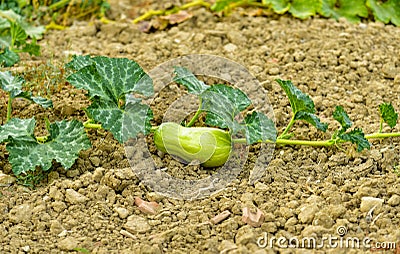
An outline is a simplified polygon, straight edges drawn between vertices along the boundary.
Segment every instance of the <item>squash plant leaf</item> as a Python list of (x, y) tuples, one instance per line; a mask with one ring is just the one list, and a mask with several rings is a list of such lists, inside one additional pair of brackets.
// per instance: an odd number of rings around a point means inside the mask
[(331, 17), (337, 20), (341, 17), (345, 17), (348, 20), (352, 22), (358, 22), (361, 16), (365, 18), (368, 17), (368, 10), (365, 5), (365, 0), (355, 0), (351, 1), (343, 0), (322, 0), (322, 6), (319, 13), (325, 17)]
[(17, 140), (23, 140), (27, 141), (34, 139), (33, 134), (33, 133), (35, 126), (35, 119), (33, 118), (27, 119), (11, 118), (7, 123), (1, 126), (0, 127), (0, 143), (7, 142), (10, 140), (10, 137)]
[(65, 121), (57, 122), (50, 124), (49, 133), (49, 140), (44, 143), (40, 143), (33, 137), (33, 133), (34, 119), (33, 122), (33, 126), (31, 121), (26, 130), (26, 136), (13, 137), (12, 135), (9, 135), (9, 141), (6, 148), (9, 153), (9, 162), (11, 163), (14, 174), (17, 175), (30, 171), (34, 171), (36, 167), (41, 167), (45, 172), (51, 168), (53, 160), (59, 162), (65, 169), (69, 169), (73, 165), (81, 150), (85, 150), (91, 147), (91, 144), (84, 129), (83, 124), (77, 120), (73, 120), (69, 122)]
[(376, 19), (377, 20), (381, 21), (387, 24), (387, 23), (392, 22), (395, 26), (400, 26), (400, 1), (398, 0), (379, 1), (375, 0), (367, 0), (366, 5), (371, 9), (373, 14)]
[[(91, 58), (79, 56), (73, 59), (67, 66), (77, 71), (69, 76), (66, 80), (77, 88), (88, 90), (92, 103), (87, 110), (91, 117), (102, 124), (105, 129), (110, 131), (119, 142), (123, 142), (134, 137), (139, 133), (147, 134), (150, 130), (150, 126), (149, 122), (152, 117), (152, 113), (150, 109), (147, 105), (141, 103), (141, 100), (130, 95), (131, 93), (135, 93), (147, 96), (153, 95), (153, 84), (151, 79), (136, 62), (125, 58), (111, 58), (100, 56)], [(130, 126), (124, 125), (124, 122), (130, 122)], [(124, 128), (132, 128), (128, 131)]]
[(314, 16), (321, 7), (321, 1), (319, 0), (293, 0), (291, 4), (289, 12), (295, 17), (302, 19), (305, 19), (311, 16)]
[(8, 71), (6, 72), (0, 72), (0, 88), (7, 92), (12, 99), (17, 98), (23, 98), (29, 100), (38, 104), (45, 108), (48, 108), (53, 106), (53, 104), (51, 100), (45, 98), (39, 97), (34, 97), (32, 93), (33, 92), (26, 91), (22, 91), (22, 87), (25, 82), (26, 81), (22, 78), (17, 76), (16, 77), (11, 74), (12, 73)]
[(294, 120), (303, 120), (311, 124), (317, 128), (317, 129), (326, 132), (328, 125), (325, 123), (321, 123), (320, 119), (314, 114), (315, 110), (314, 103), (310, 97), (294, 86), (290, 80), (286, 80), (276, 79), (277, 82), (282, 88), (285, 92), (289, 100), (294, 116)]
[(92, 104), (87, 109), (89, 113), (93, 118), (95, 120), (101, 123), (103, 128), (110, 131), (119, 142), (122, 143), (126, 141), (130, 138), (136, 137), (139, 133), (148, 134), (151, 128), (150, 121), (153, 116), (151, 109), (146, 105), (141, 103), (141, 100), (127, 94), (127, 99), (124, 107), (120, 108), (115, 105), (112, 101), (104, 100), (94, 100)]
[(247, 128), (246, 139), (248, 144), (252, 144), (260, 142), (264, 142), (267, 140), (272, 141), (276, 141), (277, 131), (273, 121), (264, 114), (260, 112), (254, 112), (251, 114), (247, 115), (244, 122)]
[[(9, 67), (10, 67), (19, 62), (20, 58), (18, 54), (13, 51), (8, 49), (9, 48), (5, 48), (3, 52), (0, 52), (0, 66)], [(1, 37), (0, 40), (1, 41)], [(0, 43), (1, 46), (1, 42)]]
[(221, 84), (217, 84), (212, 86), (201, 94), (200, 96), (202, 100), (202, 110), (207, 112), (205, 123), (211, 126), (214, 126), (222, 128), (229, 128), (234, 134), (241, 129), (241, 127), (236, 117), (245, 109), (251, 104), (250, 100), (241, 90)]
[(370, 149), (370, 145), (369, 141), (365, 138), (363, 131), (359, 128), (355, 128), (355, 129), (350, 131), (346, 133), (339, 133), (338, 136), (341, 140), (352, 142), (352, 143), (357, 145), (357, 151), (360, 152), (365, 149)]
[(197, 79), (195, 75), (192, 73), (186, 68), (177, 66), (178, 67), (174, 67), (174, 75), (175, 73), (174, 81), (177, 83), (186, 87), (189, 93), (197, 95), (199, 95), (209, 88), (211, 87), (207, 85), (203, 82)]
[(396, 113), (394, 108), (391, 103), (383, 103), (379, 105), (379, 110), (381, 119), (391, 127), (389, 128), (394, 128), (397, 123), (398, 117), (398, 113)]
[(262, 3), (265, 4), (270, 5), (274, 11), (275, 12), (278, 14), (283, 14), (289, 10), (291, 5), (289, 0), (262, 0)]
[(341, 132), (345, 132), (346, 130), (352, 126), (352, 122), (342, 106), (336, 106), (335, 110), (333, 113), (333, 118), (339, 122), (342, 128)]

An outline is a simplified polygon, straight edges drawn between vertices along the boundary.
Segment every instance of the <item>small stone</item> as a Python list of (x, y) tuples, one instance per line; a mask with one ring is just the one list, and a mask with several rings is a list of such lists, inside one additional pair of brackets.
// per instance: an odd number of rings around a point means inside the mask
[(97, 167), (99, 168), (96, 168), (93, 174), (92, 179), (94, 181), (98, 183), (100, 182), (104, 174), (105, 170), (105, 169), (101, 167)]
[(27, 252), (31, 251), (30, 250), (30, 246), (28, 245), (21, 247), (22, 251)]
[(66, 237), (66, 238), (58, 242), (57, 245), (60, 250), (67, 251), (71, 251), (75, 248), (77, 248), (79, 243), (78, 240), (73, 237)]
[(21, 204), (23, 205), (19, 205), (12, 208), (9, 213), (9, 220), (14, 223), (19, 223), (21, 222), (30, 220), (32, 215), (32, 210), (30, 205), (28, 204)]
[(383, 199), (372, 197), (363, 197), (361, 198), (360, 211), (363, 212), (369, 212), (372, 208), (377, 209), (381, 208), (382, 205), (384, 201)]
[(180, 212), (176, 215), (178, 219), (178, 220), (182, 221), (186, 219), (187, 215), (185, 211), (182, 211)]
[(68, 170), (66, 174), (68, 178), (69, 177), (72, 178), (78, 176), (79, 174), (79, 170), (75, 169), (76, 170)]
[(0, 187), (3, 186), (9, 186), (14, 183), (16, 182), (16, 177), (9, 175), (1, 173), (0, 174)]
[(93, 157), (89, 157), (89, 159), (93, 166), (98, 167), (100, 165), (101, 161), (101, 160), (100, 158), (96, 156), (91, 156)]
[(52, 202), (52, 205), (51, 205), (55, 212), (61, 212), (65, 210), (66, 208), (67, 210), (67, 206), (64, 202), (60, 201), (56, 201)]
[(328, 229), (331, 228), (334, 223), (333, 219), (326, 213), (323, 212), (319, 212), (315, 214), (313, 222), (313, 225), (317, 226), (321, 226)]
[(149, 202), (145, 201), (138, 197), (135, 197), (135, 203), (138, 207), (140, 211), (146, 214), (153, 214), (151, 215), (157, 214), (157, 213), (159, 209), (159, 204), (155, 202)]
[(237, 245), (234, 243), (228, 240), (222, 240), (221, 244), (218, 247), (219, 253), (229, 253), (233, 250), (237, 249)]
[(228, 52), (234, 52), (237, 48), (237, 46), (235, 44), (229, 43), (225, 45), (224, 45), (223, 49)]
[(387, 63), (383, 65), (382, 69), (382, 73), (383, 73), (385, 78), (387, 78), (394, 79), (397, 74), (399, 73), (399, 69), (397, 69), (394, 63)]
[(132, 215), (130, 216), (129, 216), (125, 225), (124, 226), (125, 229), (129, 232), (133, 234), (140, 233), (144, 233), (150, 231), (151, 227), (148, 223), (146, 219), (140, 216), (136, 215)]
[(278, 67), (272, 67), (274, 68), (270, 68), (268, 72), (270, 75), (277, 75), (281, 72), (280, 71)]
[(58, 220), (52, 220), (50, 224), (50, 232), (56, 235), (57, 235), (64, 231), (65, 229), (62, 225)]
[(217, 215), (211, 219), (210, 220), (211, 223), (214, 224), (214, 225), (219, 223), (224, 220), (230, 216), (231, 212), (227, 210), (226, 210), (221, 213)]
[(391, 206), (396, 206), (400, 204), (400, 196), (396, 194), (393, 195), (389, 198), (388, 203)]
[(253, 230), (254, 229), (249, 226), (243, 226), (237, 230), (237, 232), (235, 236), (235, 242), (236, 244), (245, 245), (251, 242), (255, 242), (257, 237)]
[(66, 201), (72, 204), (76, 204), (85, 203), (88, 199), (87, 197), (83, 195), (72, 189), (66, 189), (66, 195), (65, 193), (66, 199)]
[(262, 223), (263, 223), (265, 218), (263, 213), (260, 209), (256, 208), (254, 210), (248, 207), (244, 207), (243, 210), (242, 221), (251, 226), (256, 227), (260, 227)]
[(129, 213), (129, 211), (125, 208), (121, 207), (117, 207), (116, 209), (115, 207), (115, 211), (119, 214), (117, 215), (122, 219), (124, 219), (128, 217)]
[(298, 215), (298, 219), (299, 219), (301, 223), (307, 224), (311, 223), (314, 218), (314, 217), (318, 210), (317, 206), (314, 204), (310, 205), (308, 205), (303, 207), (300, 209), (300, 213)]

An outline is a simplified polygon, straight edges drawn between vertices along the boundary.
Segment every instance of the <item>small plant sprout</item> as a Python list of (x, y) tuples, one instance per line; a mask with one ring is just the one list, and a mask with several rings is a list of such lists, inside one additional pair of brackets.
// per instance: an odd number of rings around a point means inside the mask
[[(83, 123), (76, 120), (51, 123), (47, 122), (48, 135), (41, 137), (34, 137), (35, 118), (26, 119), (12, 118), (12, 110), (11, 103), (14, 98), (21, 97), (32, 101), (46, 107), (51, 107), (51, 101), (38, 97), (33, 97), (31, 93), (21, 91), (24, 79), (12, 76), (9, 72), (0, 73), (1, 87), (9, 96), (6, 124), (0, 126), (0, 142), (6, 143), (6, 148), (9, 153), (9, 160), (16, 175), (33, 171), (38, 167), (45, 171), (51, 169), (54, 159), (67, 169), (73, 165), (80, 151), (90, 148), (91, 144), (85, 130), (91, 128), (108, 130), (120, 144), (138, 136), (153, 133), (155, 146), (161, 151), (177, 157), (186, 162), (199, 161), (203, 167), (217, 167), (223, 165), (229, 157), (234, 144), (274, 143), (280, 145), (337, 146), (346, 143), (354, 143), (358, 152), (371, 147), (369, 140), (400, 136), (400, 132), (383, 132), (383, 125), (386, 124), (393, 129), (397, 123), (398, 115), (391, 104), (384, 103), (379, 106), (380, 126), (378, 133), (365, 134), (361, 128), (355, 127), (342, 106), (336, 106), (332, 116), (341, 126), (326, 140), (301, 140), (293, 139), (295, 133), (291, 130), (297, 121), (304, 121), (321, 131), (326, 132), (329, 126), (317, 117), (313, 100), (300, 90), (289, 80), (276, 80), (288, 97), (292, 112), (290, 121), (279, 135), (274, 123), (265, 113), (249, 110), (251, 102), (247, 95), (237, 88), (222, 84), (206, 85), (187, 69), (179, 66), (174, 67), (174, 82), (186, 88), (188, 92), (198, 97), (198, 109), (190, 120), (180, 123), (165, 122), (157, 126), (152, 126), (153, 113), (150, 107), (142, 102), (142, 98), (147, 98), (154, 95), (152, 80), (136, 62), (125, 58), (110, 58), (102, 56), (75, 56), (67, 65), (73, 72), (66, 80), (75, 87), (86, 91), (91, 104), (85, 111), (89, 119)], [(198, 121), (200, 116), (204, 116), (204, 126), (193, 127)], [(244, 118), (238, 117), (241, 113)]]

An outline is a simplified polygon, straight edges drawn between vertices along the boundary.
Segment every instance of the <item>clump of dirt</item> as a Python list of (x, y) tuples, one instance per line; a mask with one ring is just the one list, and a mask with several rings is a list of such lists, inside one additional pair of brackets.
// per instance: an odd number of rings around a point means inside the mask
[[(257, 148), (250, 149), (249, 159), (242, 173), (221, 192), (200, 200), (186, 201), (163, 197), (147, 187), (133, 172), (126, 157), (124, 146), (117, 143), (110, 133), (93, 130), (89, 132), (94, 147), (82, 153), (72, 169), (66, 171), (56, 164), (46, 183), (34, 190), (14, 184), (0, 188), (0, 253), (53, 253), (88, 250), (92, 253), (268, 253), (285, 249), (260, 245), (259, 238), (265, 236), (285, 239), (314, 237), (320, 241), (325, 236), (364, 239), (368, 236), (374, 242), (391, 242), (400, 244), (400, 177), (396, 169), (400, 159), (399, 139), (373, 140), (371, 150), (357, 153), (349, 145), (343, 148), (277, 147), (263, 177), (254, 184), (248, 184), (248, 175), (257, 157)], [(246, 66), (262, 83), (273, 106), (278, 130), (282, 130), (291, 117), (289, 103), (275, 78), (290, 79), (303, 91), (313, 98), (319, 117), (330, 125), (327, 134), (321, 133), (303, 122), (293, 126), (298, 139), (327, 139), (338, 125), (331, 118), (335, 105), (343, 105), (355, 124), (369, 134), (379, 129), (378, 104), (390, 101), (399, 110), (400, 82), (400, 51), (396, 38), (400, 38), (400, 29), (379, 23), (351, 24), (345, 22), (315, 18), (303, 21), (286, 17), (244, 17), (236, 13), (222, 19), (199, 8), (191, 20), (170, 29), (149, 34), (140, 33), (131, 23), (125, 22), (106, 24), (77, 23), (66, 31), (49, 31), (41, 42), (44, 57), (35, 59), (41, 61), (51, 56), (62, 63), (72, 53), (127, 57), (136, 61), (148, 71), (165, 61), (187, 54), (210, 54), (225, 57)], [(46, 116), (50, 121), (74, 118), (86, 121), (83, 109), (88, 103), (84, 93), (71, 87), (61, 80), (60, 91), (51, 95), (55, 105), (54, 112), (22, 101), (16, 101), (14, 114), (23, 117), (35, 116), (40, 123)], [(257, 207), (263, 212), (265, 219), (261, 226), (255, 228), (242, 221), (242, 209), (247, 206)], [(157, 214), (143, 214), (134, 203), (137, 197), (160, 204)], [(341, 248), (314, 250), (324, 252), (356, 253), (374, 249), (360, 245), (360, 248)], [(6, 151), (2, 146), (0, 166), (6, 174), (10, 172)], [(227, 210), (231, 213), (226, 219), (216, 224), (210, 223), (210, 219)], [(155, 103), (155, 111), (163, 112), (165, 96)], [(5, 118), (5, 97), (1, 96), (1, 118)], [(156, 121), (161, 121), (162, 115), (156, 114)]]

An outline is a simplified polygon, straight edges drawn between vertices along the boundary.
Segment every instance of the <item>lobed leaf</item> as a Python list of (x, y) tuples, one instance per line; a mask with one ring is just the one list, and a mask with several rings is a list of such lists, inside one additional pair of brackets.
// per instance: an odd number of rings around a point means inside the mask
[(336, 105), (335, 110), (333, 113), (333, 118), (339, 122), (342, 127), (342, 132), (344, 132), (349, 128), (352, 126), (352, 122), (342, 106), (337, 106)]
[(11, 137), (9, 142), (6, 147), (9, 153), (9, 162), (11, 163), (14, 174), (17, 175), (30, 171), (34, 171), (37, 166), (41, 167), (45, 172), (51, 168), (53, 160), (59, 162), (65, 169), (69, 169), (74, 163), (77, 158), (80, 151), (90, 148), (91, 144), (87, 136), (82, 123), (76, 120), (69, 121), (71, 122), (64, 121), (52, 123), (49, 130), (50, 136), (50, 140), (45, 143), (39, 143), (33, 137), (33, 129), (29, 136), (15, 138)]
[(276, 81), (282, 88), (285, 92), (289, 100), (293, 113), (295, 120), (303, 120), (311, 124), (317, 128), (317, 129), (325, 132), (328, 126), (327, 124), (321, 123), (319, 118), (315, 114), (314, 116), (315, 110), (314, 103), (310, 97), (306, 94), (305, 94), (295, 86), (294, 86), (290, 80), (285, 80), (277, 79)]
[(397, 123), (398, 117), (398, 113), (396, 113), (394, 108), (391, 103), (383, 103), (379, 105), (380, 116), (382, 120), (390, 126), (390, 128), (394, 128)]
[(66, 66), (78, 71), (70, 75), (67, 79), (71, 84), (80, 89), (86, 89), (91, 97), (92, 103), (87, 110), (88, 114), (95, 120), (101, 123), (103, 128), (110, 131), (119, 142), (124, 142), (130, 138), (136, 137), (138, 133), (147, 134), (151, 128), (150, 121), (153, 116), (151, 110), (147, 105), (140, 103), (142, 101), (129, 94), (133, 92), (148, 96), (154, 95), (153, 86), (151, 79), (136, 62), (130, 60), (125, 58), (90, 57), (86, 56), (77, 56)]
[(252, 144), (260, 142), (264, 142), (268, 140), (271, 141), (275, 141), (277, 136), (277, 131), (274, 122), (264, 114), (260, 112), (254, 112), (251, 114), (246, 116), (245, 121), (244, 121), (247, 128), (246, 139), (248, 144)]
[(262, 0), (263, 5), (264, 4), (271, 5), (272, 9), (278, 14), (283, 14), (289, 10), (291, 6), (290, 1), (288, 0)]
[(359, 128), (355, 128), (355, 129), (350, 131), (350, 132), (345, 133), (341, 133), (337, 136), (341, 139), (345, 141), (349, 141), (357, 145), (357, 151), (360, 152), (365, 149), (370, 149), (370, 145), (369, 141), (365, 138), (363, 131)]
[[(0, 66), (10, 67), (17, 63), (20, 59), (17, 53), (8, 49), (9, 48), (5, 48), (3, 52), (0, 53)], [(0, 45), (1, 43), (1, 38), (0, 40)]]
[(314, 16), (321, 7), (321, 1), (319, 0), (293, 0), (290, 7), (289, 11), (293, 16), (301, 19), (305, 19), (311, 16)]
[(218, 12), (223, 11), (227, 9), (231, 3), (233, 3), (243, 1), (241, 0), (218, 0), (209, 8), (213, 11)]
[(226, 85), (221, 84), (217, 84), (212, 86), (201, 94), (200, 96), (202, 100), (202, 110), (207, 112), (205, 123), (209, 125), (218, 127), (223, 128), (229, 128), (234, 134), (241, 129), (239, 122), (235, 118), (238, 114), (249, 106), (251, 102), (247, 96), (239, 89), (233, 88)]
[(23, 85), (25, 82), (24, 78), (19, 77), (15, 77), (11, 74), (12, 73), (8, 71), (6, 72), (0, 72), (0, 85), (3, 90), (9, 93), (9, 95), (12, 99), (17, 98), (23, 98), (29, 100), (38, 104), (45, 108), (52, 107), (53, 105), (52, 101), (48, 99), (40, 97), (34, 97), (32, 93), (33, 92), (23, 91), (21, 90)]
[(400, 26), (400, 1), (398, 0), (389, 0), (384, 2), (380, 1), (372, 0), (366, 0), (366, 4), (372, 11), (376, 19), (385, 23), (387, 23), (391, 22), (397, 26)]
[(141, 100), (127, 94), (127, 99), (124, 108), (116, 107), (113, 102), (105, 100), (95, 100), (87, 109), (89, 113), (95, 121), (101, 122), (103, 128), (110, 131), (119, 142), (122, 143), (133, 137), (136, 137), (139, 133), (148, 134), (150, 131), (151, 126), (150, 121), (153, 117), (151, 109), (146, 105), (141, 103)]
[(332, 17), (338, 20), (340, 17), (344, 17), (348, 20), (352, 22), (356, 22), (360, 21), (360, 17), (364, 17), (364, 18), (368, 17), (368, 10), (365, 5), (365, 0), (355, 0), (351, 1), (343, 0), (322, 0), (322, 6), (320, 12), (324, 17)]
[(174, 68), (174, 75), (175, 73), (174, 81), (179, 84), (185, 86), (188, 90), (188, 92), (192, 94), (199, 95), (209, 88), (211, 87), (207, 85), (203, 82), (197, 79), (194, 74), (190, 72), (187, 68), (177, 66), (175, 67)]
[(12, 118), (5, 124), (1, 126), (0, 127), (0, 143), (6, 142), (10, 142), (10, 138), (14, 139), (23, 140), (35, 140), (33, 134), (35, 126), (35, 120), (34, 118), (26, 119)]

